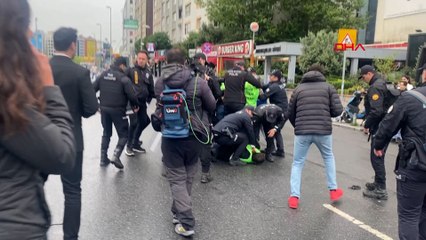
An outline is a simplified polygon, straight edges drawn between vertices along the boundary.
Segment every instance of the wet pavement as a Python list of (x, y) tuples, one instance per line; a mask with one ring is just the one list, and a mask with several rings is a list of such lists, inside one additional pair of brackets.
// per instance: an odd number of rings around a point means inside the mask
[[(391, 144), (386, 160), (389, 201), (378, 201), (364, 198), (361, 190), (348, 189), (354, 185), (363, 187), (366, 181), (372, 181), (373, 172), (369, 158), (369, 144), (366, 136), (361, 132), (339, 127), (334, 127), (334, 150), (336, 161), (338, 185), (346, 192), (340, 202), (331, 204), (329, 199), (324, 168), (319, 151), (313, 145), (307, 158), (302, 179), (302, 192), (299, 209), (293, 210), (286, 207), (290, 189), (289, 183), (293, 148), (293, 129), (288, 122), (283, 130), (286, 147), (286, 159), (275, 158), (275, 163), (266, 162), (261, 165), (253, 165), (238, 167), (232, 167), (222, 162), (217, 162), (212, 166), (213, 182), (206, 184), (200, 184), (200, 173), (196, 176), (193, 188), (193, 209), (196, 219), (196, 233), (193, 239), (250, 240), (307, 239), (382, 239), (397, 238), (397, 225), (395, 180), (392, 172), (396, 156), (396, 145)], [(156, 142), (157, 133), (150, 127), (143, 133), (143, 140), (147, 153), (133, 157), (121, 156), (125, 169), (121, 172), (113, 166), (99, 167), (100, 144), (102, 132), (99, 114), (84, 121), (85, 150), (82, 189), (83, 200), (80, 239), (85, 240), (114, 240), (183, 239), (175, 234), (170, 211), (171, 197), (168, 182), (161, 175), (162, 164), (160, 146)], [(62, 239), (63, 194), (59, 177), (51, 176), (45, 186), (47, 196), (54, 223), (49, 232), (49, 239)], [(325, 207), (328, 203), (344, 213), (339, 215)], [(117, 138), (115, 134), (109, 151), (111, 156)]]

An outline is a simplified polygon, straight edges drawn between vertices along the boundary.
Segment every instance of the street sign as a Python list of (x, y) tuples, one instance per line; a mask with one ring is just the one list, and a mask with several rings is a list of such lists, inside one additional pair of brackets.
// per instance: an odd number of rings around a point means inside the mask
[(257, 32), (259, 29), (259, 24), (256, 22), (252, 22), (250, 25), (250, 30), (253, 32)]
[(352, 44), (356, 45), (357, 35), (357, 30), (355, 29), (339, 29), (338, 34), (338, 39), (337, 43), (346, 44)]
[(251, 40), (246, 40), (248, 41), (243, 41), (225, 44), (218, 45), (217, 52), (218, 52), (218, 56), (246, 56), (250, 55), (251, 51)]
[(146, 47), (148, 52), (154, 52), (155, 50), (155, 44), (153, 43), (147, 43), (147, 46)]
[(202, 48), (202, 52), (206, 54), (209, 54), (213, 49), (213, 44), (212, 44), (208, 42), (207, 42), (203, 44), (201, 48)]
[(139, 27), (138, 20), (130, 19), (125, 19), (123, 25), (124, 29), (138, 29)]

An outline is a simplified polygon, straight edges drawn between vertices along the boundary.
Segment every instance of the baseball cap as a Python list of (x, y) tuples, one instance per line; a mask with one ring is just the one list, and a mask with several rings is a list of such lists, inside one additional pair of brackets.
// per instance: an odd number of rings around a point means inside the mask
[(207, 60), (206, 55), (203, 53), (198, 53), (194, 55), (194, 59), (197, 59), (202, 58), (203, 60)]
[(424, 70), (426, 69), (426, 63), (424, 64), (423, 65), (423, 66), (418, 69), (419, 71)]
[(114, 64), (116, 65), (114, 66), (119, 66), (123, 64), (124, 65), (127, 67), (127, 62), (126, 58), (122, 57), (118, 57), (117, 59), (116, 57)]
[(280, 80), (282, 77), (282, 72), (279, 70), (273, 70), (270, 74), (270, 75), (275, 76)]
[(271, 123), (275, 123), (278, 116), (277, 113), (278, 112), (274, 109), (268, 109), (266, 112), (266, 118), (267, 122)]
[(360, 76), (357, 78), (360, 79), (364, 76), (362, 75), (364, 75), (370, 72), (375, 73), (375, 69), (370, 65), (363, 65), (365, 66), (361, 67), (360, 72)]

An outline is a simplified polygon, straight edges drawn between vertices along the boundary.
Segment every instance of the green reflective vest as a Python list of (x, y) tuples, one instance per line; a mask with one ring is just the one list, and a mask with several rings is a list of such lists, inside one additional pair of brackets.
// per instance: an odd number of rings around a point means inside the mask
[(246, 99), (246, 105), (252, 106), (255, 107), (257, 106), (257, 101), (260, 93), (260, 89), (247, 82), (245, 84), (245, 92), (244, 92)]
[[(243, 162), (247, 163), (251, 163), (253, 162), (252, 159), (253, 154), (252, 150), (252, 146), (251, 145), (247, 145), (246, 148), (246, 149), (249, 153), (249, 157), (245, 159), (241, 158), (239, 159)], [(260, 153), (261, 152), (260, 149), (255, 148), (254, 150), (256, 153)]]

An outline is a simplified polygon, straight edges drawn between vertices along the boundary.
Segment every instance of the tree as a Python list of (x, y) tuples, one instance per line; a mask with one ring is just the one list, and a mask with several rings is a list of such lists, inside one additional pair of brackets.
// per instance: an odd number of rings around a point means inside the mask
[(325, 72), (327, 74), (331, 74), (338, 75), (341, 71), (342, 67), (343, 55), (341, 52), (334, 52), (334, 45), (337, 41), (337, 34), (333, 32), (328, 32), (323, 30), (315, 34), (313, 32), (309, 32), (307, 36), (301, 39), (302, 46), (302, 54), (299, 58), (299, 62), (301, 69), (305, 72), (313, 63), (318, 63), (324, 66)]
[[(158, 32), (146, 37), (142, 40), (143, 44), (143, 49), (146, 50), (147, 43), (154, 43), (156, 51), (157, 50), (166, 50), (172, 48), (172, 45), (169, 36), (164, 32)], [(139, 39), (135, 41), (135, 51), (139, 51), (141, 48), (141, 40)]]
[(187, 35), (189, 36), (182, 42), (182, 46), (186, 49), (193, 49), (200, 45), (200, 34), (196, 32), (191, 32)]
[(224, 32), (223, 41), (228, 42), (252, 38), (252, 33), (249, 28), (251, 22), (258, 22), (260, 27), (256, 37), (256, 43), (260, 44), (281, 41), (294, 41), (298, 42), (301, 37), (305, 37), (310, 32), (316, 33), (321, 30), (334, 31), (340, 28), (363, 28), (366, 23), (366, 18), (358, 16), (357, 12), (363, 7), (364, 0), (335, 0), (331, 1), (327, 0), (250, 0), (246, 1), (224, 0), (197, 0), (207, 7), (209, 20), (218, 24)]
[(380, 59), (373, 59), (373, 62), (376, 69), (382, 74), (384, 78), (390, 80), (389, 78), (389, 74), (393, 71), (395, 70), (394, 65), (395, 61), (394, 57), (386, 57), (388, 58)]

